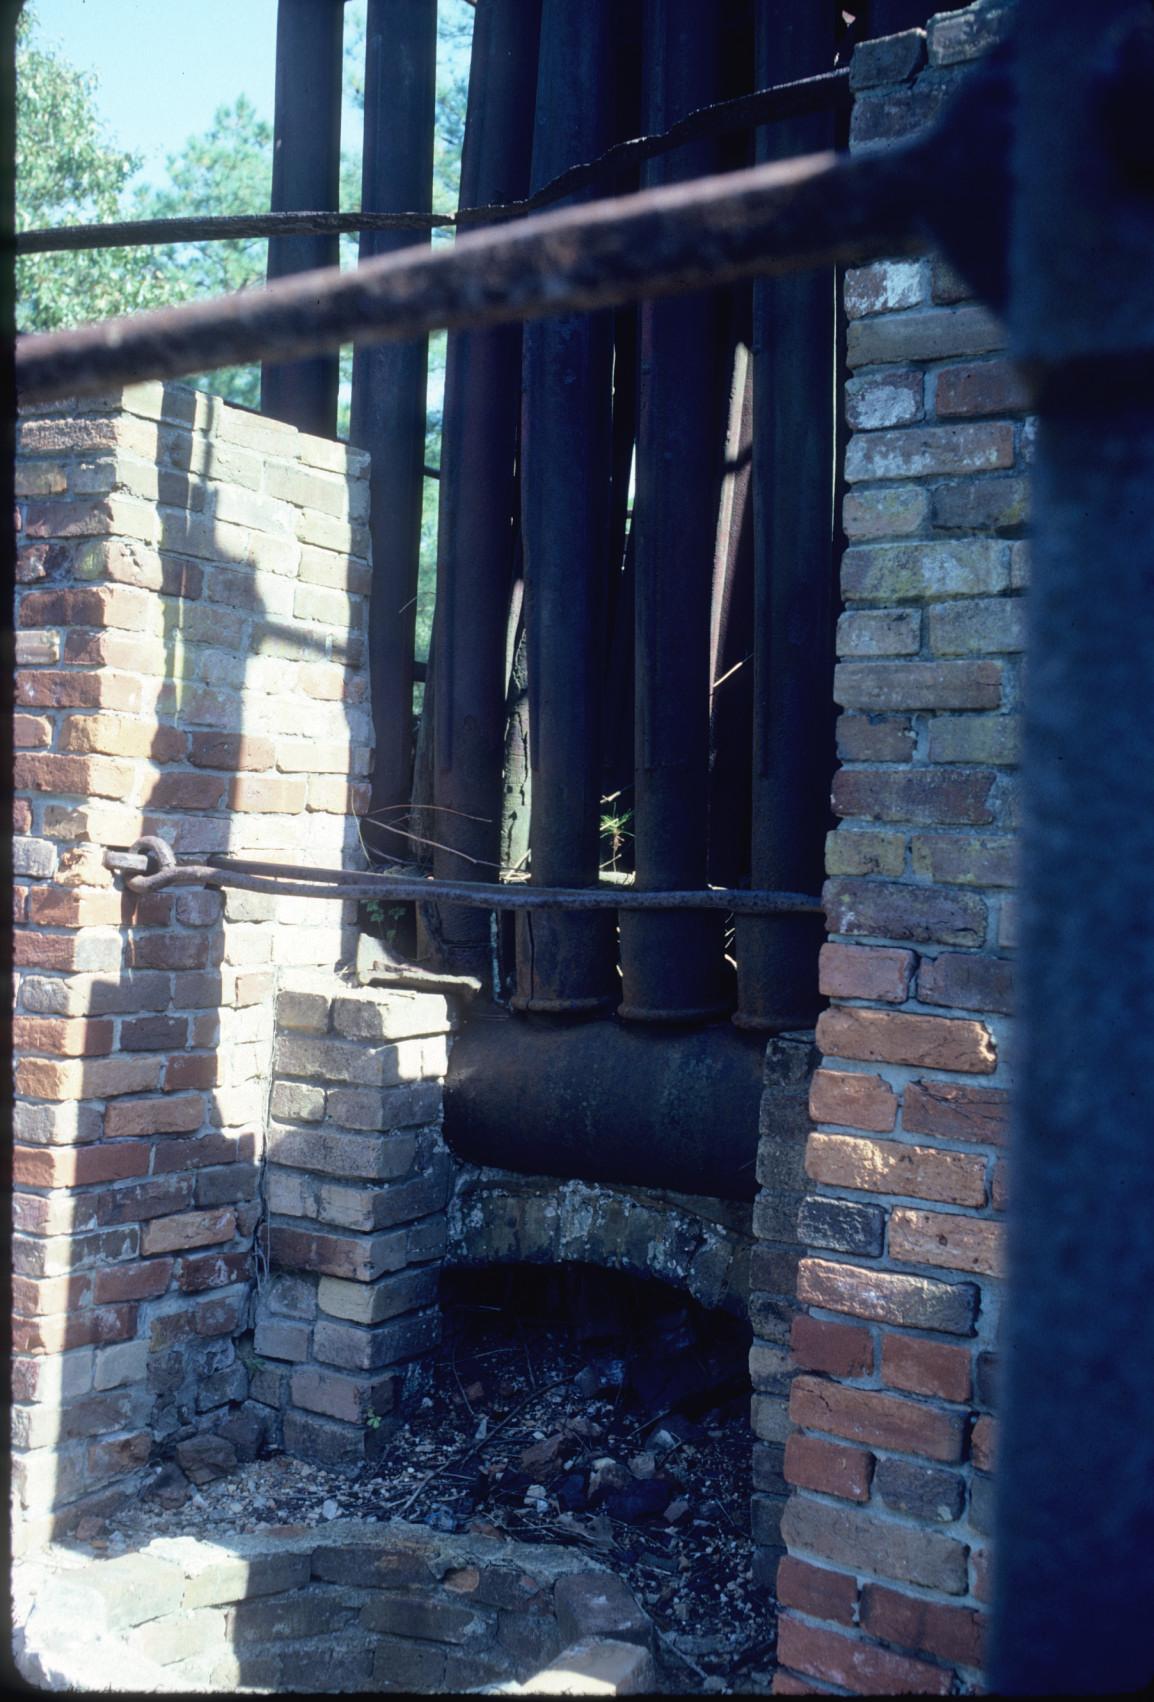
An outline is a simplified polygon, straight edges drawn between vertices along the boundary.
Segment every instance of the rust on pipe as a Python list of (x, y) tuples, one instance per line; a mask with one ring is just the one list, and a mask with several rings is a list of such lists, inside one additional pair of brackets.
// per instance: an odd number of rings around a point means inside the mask
[[(645, 892), (621, 885), (574, 889), (510, 884), (496, 885), (403, 877), (292, 864), (290, 874), (278, 863), (220, 857), (212, 863), (177, 864), (165, 841), (138, 842), (128, 853), (105, 850), (104, 866), (123, 875), (127, 889), (139, 894), (177, 885), (228, 886), (273, 894), (338, 898), (389, 896), (401, 900), (441, 900), (495, 910), (529, 910), (706, 909), (758, 914), (822, 911), (822, 900), (809, 894), (710, 888), (694, 891)], [(168, 858), (154, 854), (153, 846), (162, 845)]]
[(744, 278), (923, 252), (933, 241), (917, 210), (931, 196), (937, 162), (932, 144), (921, 142), (878, 155), (851, 157), (825, 152), (533, 216), (513, 227), (461, 235), (451, 249), (385, 255), (346, 272), (334, 269), (298, 274), (257, 290), (17, 340), (15, 379), (24, 404), (100, 393), (116, 386), (148, 379), (175, 378), (253, 359), (290, 359), (354, 340), (366, 342), (413, 338), (434, 329), (488, 325), (588, 310)]
[(582, 189), (604, 187), (601, 180), (704, 137), (717, 137), (775, 120), (835, 105), (849, 100), (849, 72), (843, 69), (763, 90), (695, 111), (661, 134), (637, 137), (618, 143), (597, 158), (569, 168), (528, 198), (460, 208), (455, 215), (415, 211), (310, 211), (214, 216), (194, 216), (29, 229), (16, 234), (17, 253), (56, 252), (303, 234), (354, 234), (362, 231), (401, 230), (421, 231), (495, 222), (527, 214)]

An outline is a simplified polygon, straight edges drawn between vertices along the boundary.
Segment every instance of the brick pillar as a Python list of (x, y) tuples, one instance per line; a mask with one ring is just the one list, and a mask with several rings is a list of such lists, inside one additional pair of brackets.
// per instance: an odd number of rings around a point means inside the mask
[[(784, 1479), (793, 1488), (780, 1525), (788, 1553), (778, 1569), (780, 1692), (831, 1686), (859, 1693), (970, 1690), (980, 1683), (988, 1575), (993, 1426), (990, 1403), (998, 1318), (1004, 1135), (1010, 1071), (1017, 756), (1030, 426), (998, 323), (940, 260), (876, 263), (845, 276), (848, 354), (845, 532), (836, 699), (842, 710), (833, 803), (841, 822), (827, 846), (829, 942), (821, 952), (821, 991), (831, 1001), (816, 1029), (823, 1062), (813, 1082), (797, 1299)], [(980, 4), (856, 52), (853, 145), (882, 146), (921, 127), (1004, 23), (1006, 9)]]
[(277, 1000), (277, 1045), (267, 1142), (268, 1278), (260, 1287), (254, 1347), (259, 1364), (253, 1383), (254, 1398), (282, 1415), (285, 1451), (330, 1465), (356, 1465), (374, 1452), (396, 1425), (401, 1394), (422, 1384), (420, 1360), (439, 1341), (438, 1281), (445, 1244), (452, 1161), (441, 1137), (442, 1097), (451, 1021), (446, 998), (428, 993), (353, 987), (335, 977), (311, 976), (287, 980)]
[(158, 833), (184, 855), (226, 850), (294, 862), (355, 863), (360, 845), (352, 813), (369, 765), (363, 634), (367, 569), (365, 457), (184, 388), (149, 384), (94, 402), (43, 409), (20, 419), (16, 718), (15, 1335), (13, 1432), (17, 1543), (37, 1541), (139, 1488), (149, 1458), (203, 1429), (231, 1431), (243, 1452), (255, 1434), (242, 1409), (249, 1377), (234, 1340), (249, 1324), (258, 1181), (277, 982), (283, 967), (337, 963), (356, 943), (349, 906), (187, 888), (131, 898), (102, 866), (102, 850)]

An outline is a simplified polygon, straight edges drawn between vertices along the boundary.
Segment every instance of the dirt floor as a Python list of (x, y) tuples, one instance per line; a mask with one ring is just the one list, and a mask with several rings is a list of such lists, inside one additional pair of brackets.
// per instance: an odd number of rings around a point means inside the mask
[(774, 1644), (768, 1605), (751, 1586), (748, 1330), (735, 1320), (700, 1309), (661, 1284), (632, 1282), (579, 1268), (457, 1274), (445, 1287), (445, 1336), (408, 1422), (386, 1439), (379, 1457), (353, 1476), (273, 1455), (197, 1488), (172, 1467), (156, 1491), (101, 1528), (83, 1533), (93, 1552), (120, 1552), (160, 1533), (197, 1535), (315, 1524), (338, 1517), (403, 1518), (446, 1531), (471, 1531), (508, 1540), (585, 1546), (626, 1581), (657, 1627), (657, 1653), (663, 1686), (674, 1693), (768, 1693)]

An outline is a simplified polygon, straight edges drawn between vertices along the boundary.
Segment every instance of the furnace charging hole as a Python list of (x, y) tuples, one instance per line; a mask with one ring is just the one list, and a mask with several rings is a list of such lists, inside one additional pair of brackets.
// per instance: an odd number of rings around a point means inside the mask
[(379, 1478), (382, 1510), (439, 1530), (583, 1547), (621, 1574), (661, 1631), (659, 1654), (681, 1689), (754, 1688), (772, 1653), (772, 1626), (764, 1591), (751, 1586), (749, 1326), (729, 1314), (705, 1309), (676, 1287), (587, 1265), (522, 1265), (450, 1270), (443, 1278), (444, 1335), (418, 1406), (368, 1470)]

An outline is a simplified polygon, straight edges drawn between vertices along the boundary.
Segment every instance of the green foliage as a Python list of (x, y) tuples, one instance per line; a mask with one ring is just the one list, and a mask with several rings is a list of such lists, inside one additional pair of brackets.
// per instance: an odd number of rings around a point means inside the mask
[[(18, 230), (61, 224), (106, 222), (122, 216), (121, 197), (128, 180), (138, 168), (139, 157), (116, 147), (98, 117), (94, 100), (95, 79), (71, 67), (53, 51), (36, 41), (34, 15), (25, 7), (17, 26), (18, 123), (16, 165)], [(20, 331), (47, 331), (162, 304), (167, 298), (163, 267), (155, 258), (123, 249), (21, 256), (17, 264), (17, 318)]]
[[(115, 145), (97, 114), (95, 78), (68, 64), (59, 45), (39, 39), (34, 9), (26, 5), (17, 28), (17, 228), (191, 215), (234, 215), (268, 210), (271, 188), (273, 131), (244, 94), (218, 109), (209, 128), (167, 158), (167, 183), (128, 190), (141, 159)], [(267, 273), (267, 241), (250, 240), (25, 256), (18, 261), (18, 323), (21, 331), (44, 331), (259, 286)], [(433, 203), (437, 211), (455, 211), (458, 198), (473, 12), (465, 0), (440, 0)], [(417, 654), (427, 656), (434, 598), (438, 489), (436, 480), (425, 480), (417, 608)], [(345, 17), (345, 85), (352, 103), (363, 108), (364, 0), (350, 0)], [(430, 337), (430, 397), (425, 462), (439, 466), (446, 337), (443, 332)], [(200, 387), (248, 407), (259, 407), (259, 369), (256, 365), (218, 370), (191, 380)], [(352, 211), (360, 206), (361, 166), (359, 151), (342, 156), (341, 206)], [(338, 434), (348, 436), (352, 356), (342, 349)], [(356, 236), (341, 240), (341, 264), (356, 265)], [(448, 231), (433, 240), (453, 240)]]

